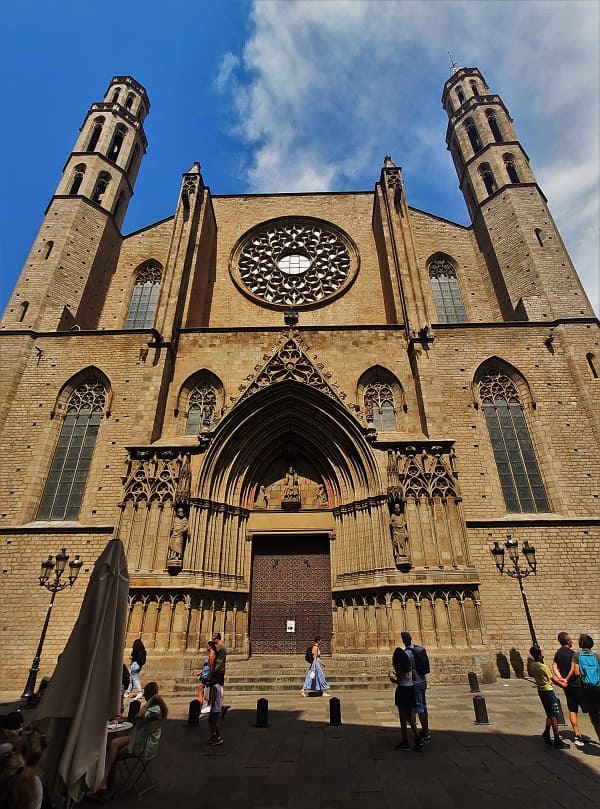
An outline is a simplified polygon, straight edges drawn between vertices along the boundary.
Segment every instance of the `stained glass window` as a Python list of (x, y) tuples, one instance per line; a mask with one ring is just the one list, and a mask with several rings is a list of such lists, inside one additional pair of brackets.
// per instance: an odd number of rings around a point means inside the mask
[(482, 379), (479, 385), (479, 391), (497, 467), (507, 512), (546, 512), (550, 509), (517, 389), (509, 377), (498, 370), (491, 370)]
[(162, 275), (159, 267), (153, 263), (139, 268), (125, 325), (125, 328), (149, 328), (153, 326), (160, 289)]
[(106, 391), (102, 382), (97, 378), (93, 378), (80, 385), (71, 395), (37, 514), (37, 520), (76, 520), (78, 517), (97, 436), (106, 401)]

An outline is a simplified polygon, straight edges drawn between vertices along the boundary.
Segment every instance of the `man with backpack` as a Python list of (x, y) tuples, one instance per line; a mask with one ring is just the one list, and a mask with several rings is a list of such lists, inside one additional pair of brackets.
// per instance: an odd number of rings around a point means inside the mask
[(407, 631), (402, 631), (401, 636), (406, 652), (410, 659), (413, 670), (413, 678), (415, 691), (416, 711), (420, 721), (421, 729), (419, 736), (421, 743), (431, 742), (431, 735), (429, 729), (426, 695), (427, 684), (426, 677), (430, 672), (430, 666), (428, 656), (425, 648), (416, 644), (413, 644), (411, 634)]
[(580, 732), (578, 720), (578, 708), (584, 708), (583, 697), (580, 677), (576, 676), (573, 660), (575, 652), (572, 648), (573, 642), (568, 632), (560, 631), (557, 637), (560, 647), (554, 655), (552, 666), (555, 675), (565, 681), (563, 688), (567, 704), (570, 722), (573, 729), (575, 746), (581, 749), (585, 746), (585, 741)]
[(584, 695), (584, 702), (589, 713), (590, 720), (600, 740), (600, 657), (592, 651), (594, 642), (591, 636), (586, 634), (581, 634), (578, 641), (579, 651), (574, 654), (573, 661), (575, 668), (575, 674), (580, 677)]

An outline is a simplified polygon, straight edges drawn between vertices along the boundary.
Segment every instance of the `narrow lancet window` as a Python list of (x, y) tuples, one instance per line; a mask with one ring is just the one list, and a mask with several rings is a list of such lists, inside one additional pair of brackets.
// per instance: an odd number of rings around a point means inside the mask
[(460, 289), (453, 264), (446, 257), (438, 256), (429, 261), (428, 270), (439, 323), (447, 323), (466, 322), (467, 319)]
[(507, 512), (548, 512), (550, 509), (519, 395), (515, 385), (508, 375), (496, 368), (492, 368), (484, 375), (479, 383), (479, 394), (488, 429)]
[(66, 409), (66, 413), (37, 514), (37, 520), (74, 520), (78, 518), (97, 437), (106, 402), (106, 388), (98, 378), (92, 378), (79, 386), (71, 395)]
[(150, 262), (138, 270), (125, 326), (126, 329), (149, 328), (153, 326), (160, 289), (162, 274), (161, 269), (156, 263)]

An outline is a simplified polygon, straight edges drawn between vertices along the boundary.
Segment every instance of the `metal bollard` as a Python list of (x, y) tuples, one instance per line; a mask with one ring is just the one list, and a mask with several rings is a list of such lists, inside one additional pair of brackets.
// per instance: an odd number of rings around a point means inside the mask
[(339, 698), (335, 697), (332, 697), (329, 702), (330, 714), (330, 726), (342, 726), (341, 713), (341, 706)]
[(256, 726), (260, 728), (264, 728), (268, 727), (268, 700), (265, 698), (261, 698), (257, 700)]
[(468, 678), (471, 692), (480, 692), (480, 689), (478, 681), (478, 677), (476, 673), (472, 671), (468, 673)]
[(140, 710), (141, 706), (141, 702), (138, 700), (132, 700), (129, 705), (128, 710), (127, 721), (133, 723), (134, 723)]
[(196, 699), (191, 700), (189, 705), (188, 720), (188, 727), (195, 727), (199, 726), (200, 713), (201, 709), (201, 703)]
[(486, 707), (485, 698), (480, 696), (475, 696), (477, 697), (473, 697), (473, 704), (475, 715), (475, 722), (478, 724), (489, 724), (489, 721)]
[(566, 723), (562, 707), (560, 700), (557, 695), (558, 711), (558, 715), (557, 717), (559, 725), (565, 725), (568, 723)]

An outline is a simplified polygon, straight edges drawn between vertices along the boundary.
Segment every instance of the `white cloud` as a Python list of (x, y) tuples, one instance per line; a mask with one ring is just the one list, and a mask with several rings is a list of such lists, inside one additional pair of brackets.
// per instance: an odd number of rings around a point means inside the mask
[(447, 49), (460, 64), (480, 67), (492, 91), (500, 94), (506, 103), (567, 244), (596, 307), (598, 255), (598, 53), (599, 3), (595, 2), (384, 2), (273, 2), (263, 0), (252, 7), (253, 30), (242, 54), (225, 56), (219, 76), (233, 97), (236, 117), (231, 126), (248, 150), (244, 176), (251, 192), (372, 188), (386, 152), (404, 167), (409, 195), (428, 202), (427, 209), (449, 218), (463, 217), (463, 206), (456, 207), (456, 182), (444, 141), (446, 118), (439, 103), (443, 85), (450, 73)]

